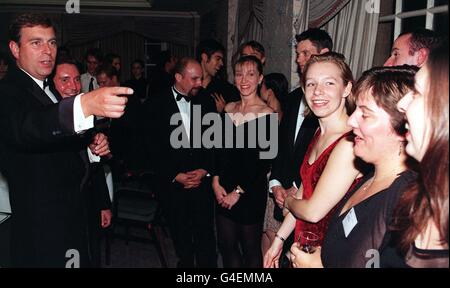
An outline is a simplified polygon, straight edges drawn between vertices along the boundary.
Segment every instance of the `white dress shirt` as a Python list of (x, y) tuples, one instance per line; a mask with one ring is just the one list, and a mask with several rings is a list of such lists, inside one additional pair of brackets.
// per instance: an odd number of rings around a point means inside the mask
[(82, 92), (86, 93), (89, 92), (89, 85), (92, 77), (93, 79), (93, 86), (94, 90), (98, 88), (99, 88), (99, 86), (96, 77), (86, 72), (80, 76), (80, 78), (82, 86)]
[(304, 113), (305, 109), (304, 96), (302, 100), (300, 103), (300, 105), (297, 117), (297, 121), (295, 134), (294, 139), (294, 143), (296, 142), (297, 138), (298, 135), (302, 124), (304, 120)]
[[(0, 223), (7, 219), (8, 215), (7, 214), (11, 213), (11, 210), (9, 198), (9, 190), (8, 185), (6, 180), (0, 172)], [(1, 214), (3, 213), (8, 213), (6, 214)]]
[(182, 118), (183, 124), (185, 128), (188, 139), (190, 140), (190, 127), (191, 111), (190, 102), (187, 102), (183, 97), (182, 99), (178, 101), (176, 100), (177, 94), (177, 93), (182, 94), (173, 87), (172, 91), (179, 110)]
[[(48, 85), (47, 85), (44, 90), (44, 81), (40, 80), (36, 78), (35, 78), (28, 73), (24, 70), (22, 68), (22, 72), (23, 71), (33, 79), (38, 86), (42, 88), (47, 95), (51, 100), (54, 103), (58, 103), (58, 101), (54, 95), (50, 90)], [(49, 79), (48, 81), (50, 81)]]
[[(298, 135), (302, 124), (304, 120), (304, 111), (305, 109), (304, 96), (300, 104), (297, 117), (297, 119), (296, 128), (293, 141), (294, 141), (293, 144), (295, 144)], [(269, 181), (269, 192), (272, 193), (273, 193), (272, 188), (276, 186), (282, 186), (281, 182), (280, 181), (276, 179), (273, 179)], [(296, 188), (297, 188), (295, 182), (293, 182), (293, 186)]]

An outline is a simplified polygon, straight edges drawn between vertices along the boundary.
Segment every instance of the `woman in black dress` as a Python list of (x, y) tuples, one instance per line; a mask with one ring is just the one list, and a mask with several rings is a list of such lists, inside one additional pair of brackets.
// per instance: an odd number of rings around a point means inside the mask
[(261, 240), (267, 194), (267, 176), (270, 166), (270, 155), (264, 155), (264, 141), (270, 137), (271, 142), (276, 141), (276, 137), (272, 137), (270, 128), (272, 125), (276, 129), (278, 122), (274, 113), (257, 94), (258, 88), (263, 79), (262, 64), (255, 56), (244, 56), (237, 61), (234, 68), (236, 86), (240, 92), (241, 101), (227, 103), (223, 117), (224, 127), (233, 127), (223, 129), (225, 147), (219, 153), (216, 165), (216, 171), (213, 180), (213, 187), (217, 202), (216, 216), (219, 248), (222, 255), (224, 267), (262, 267)]

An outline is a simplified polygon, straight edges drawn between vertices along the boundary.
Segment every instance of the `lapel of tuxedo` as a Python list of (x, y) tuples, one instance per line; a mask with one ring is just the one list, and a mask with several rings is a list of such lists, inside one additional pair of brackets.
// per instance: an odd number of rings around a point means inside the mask
[(49, 86), (50, 90), (53, 94), (57, 100), (58, 102), (62, 100), (63, 99), (61, 95), (59, 93), (54, 86), (55, 85), (51, 85)]
[[(172, 89), (171, 87), (170, 92), (168, 99), (169, 102), (168, 107), (168, 113), (169, 121), (170, 123), (170, 119), (175, 113), (179, 113), (181, 118), (181, 112), (177, 104), (177, 102), (173, 95)], [(191, 115), (190, 120), (190, 124), (189, 138), (190, 142), (192, 141), (191, 137), (192, 133), (192, 101), (189, 102), (189, 103)], [(169, 124), (169, 137), (175, 127), (174, 127)], [(181, 122), (181, 126), (182, 125), (185, 132), (187, 131), (186, 126), (185, 128), (184, 122)]]
[(43, 105), (46, 106), (54, 103), (51, 100), (38, 84), (24, 72), (20, 69), (15, 66), (11, 69), (13, 69), (13, 79), (18, 83), (18, 87), (24, 87), (24, 89), (30, 93), (36, 99)]
[(295, 150), (298, 145), (299, 141), (301, 137), (302, 129), (304, 121), (303, 122), (299, 130), (298, 135), (294, 134), (296, 133), (296, 129), (299, 112), (300, 106), (303, 96), (302, 94), (301, 94), (297, 96), (294, 108), (294, 113), (291, 113), (291, 117), (290, 122), (289, 122), (291, 126), (289, 130), (291, 132), (289, 136), (291, 141), (294, 141), (295, 138), (295, 142), (293, 142), (293, 149)]
[(85, 172), (82, 180), (81, 187), (83, 188), (85, 185), (89, 177), (90, 173), (89, 174), (90, 168), (90, 163), (87, 151), (88, 148), (82, 148), (79, 152), (79, 154), (83, 162), (85, 168)]
[(49, 105), (54, 104), (47, 94), (33, 81), (33, 87), (29, 90), (38, 100), (40, 102), (45, 106)]
[[(15, 79), (21, 85), (40, 102), (43, 106), (47, 106), (55, 103), (51, 100), (48, 96), (42, 89), (42, 88), (38, 86), (34, 80), (32, 79), (25, 73), (21, 70), (15, 66), (14, 75)], [(83, 186), (88, 178), (89, 174), (89, 166), (90, 162), (87, 153), (86, 148), (84, 148), (79, 151), (79, 154), (84, 164), (85, 168), (85, 174), (83, 178), (82, 185)], [(58, 101), (61, 97), (58, 92), (52, 92), (57, 97)], [(86, 146), (81, 145), (82, 147)]]
[(308, 126), (307, 124), (308, 120), (309, 119), (305, 118), (302, 123), (295, 141), (294, 148), (296, 150), (302, 141), (306, 132), (308, 128), (306, 127)]

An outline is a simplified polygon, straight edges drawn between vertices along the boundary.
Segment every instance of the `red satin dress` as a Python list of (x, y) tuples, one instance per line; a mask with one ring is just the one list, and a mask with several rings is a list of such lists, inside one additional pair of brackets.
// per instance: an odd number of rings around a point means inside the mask
[[(342, 138), (347, 137), (353, 132), (350, 131), (344, 134), (326, 148), (313, 164), (309, 164), (310, 154), (320, 135), (320, 128), (319, 128), (313, 138), (305, 155), (300, 171), (300, 175), (303, 187), (303, 199), (309, 199), (312, 195), (322, 173), (333, 150)], [(323, 219), (316, 223), (309, 222), (299, 219), (296, 220), (295, 235), (295, 240), (297, 242), (300, 231), (308, 231), (316, 233), (319, 237), (318, 245), (321, 246), (331, 218), (339, 202)], [(348, 191), (358, 182), (358, 178), (351, 186)], [(329, 188), (333, 190), (333, 187)]]

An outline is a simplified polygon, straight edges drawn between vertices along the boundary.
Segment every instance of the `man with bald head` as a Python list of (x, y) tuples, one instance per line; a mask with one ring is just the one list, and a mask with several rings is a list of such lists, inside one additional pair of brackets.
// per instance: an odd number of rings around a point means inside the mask
[(425, 63), (431, 50), (441, 42), (442, 37), (435, 32), (427, 29), (419, 29), (412, 32), (403, 32), (395, 41), (390, 56), (383, 65), (386, 66), (392, 66), (411, 65), (419, 67), (422, 67)]
[[(175, 65), (175, 84), (163, 90), (158, 97), (154, 97), (144, 103), (145, 128), (143, 132), (146, 138), (146, 147), (151, 158), (149, 162), (154, 163), (154, 168), (158, 181), (158, 193), (163, 205), (163, 209), (169, 224), (179, 262), (177, 266), (181, 268), (196, 267), (217, 267), (216, 244), (214, 233), (213, 195), (210, 176), (211, 166), (211, 155), (208, 150), (201, 148), (192, 148), (194, 127), (193, 116), (193, 106), (199, 103), (197, 95), (202, 86), (202, 68), (196, 60), (188, 58), (183, 58)], [(188, 146), (179, 147), (171, 137), (172, 132), (180, 131)], [(171, 119), (173, 115), (179, 115), (177, 126), (171, 125)], [(202, 115), (207, 111), (202, 111)]]

